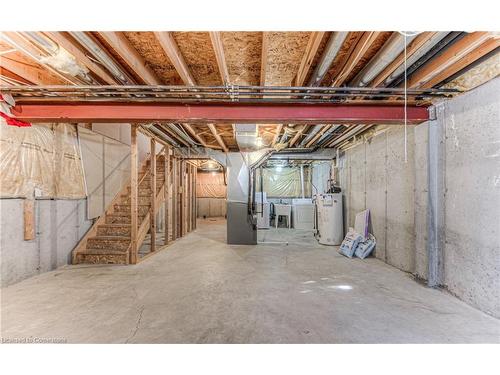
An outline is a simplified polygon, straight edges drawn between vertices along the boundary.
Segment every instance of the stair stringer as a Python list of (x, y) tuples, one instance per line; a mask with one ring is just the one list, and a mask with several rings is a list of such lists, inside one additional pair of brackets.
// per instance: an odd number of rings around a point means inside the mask
[[(123, 194), (127, 193), (127, 189), (131, 186), (129, 181), (115, 196), (106, 209), (93, 224), (92, 226), (81, 239), (75, 247), (72, 252), (72, 264), (78, 264), (77, 257), (78, 253), (86, 249), (89, 238), (95, 237), (97, 233), (98, 226), (105, 224), (106, 215), (115, 213), (115, 204), (117, 204)], [(141, 181), (147, 176), (148, 172), (146, 169), (147, 163), (150, 158), (147, 158), (142, 164), (140, 169), (143, 176), (140, 180)], [(126, 264), (129, 264), (129, 256), (127, 256)], [(126, 253), (129, 254), (130, 252), (130, 245)]]

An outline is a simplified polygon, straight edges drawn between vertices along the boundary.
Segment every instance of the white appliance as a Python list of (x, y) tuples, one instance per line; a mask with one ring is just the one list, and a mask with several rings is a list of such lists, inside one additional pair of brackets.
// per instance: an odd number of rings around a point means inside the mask
[(274, 205), (275, 223), (275, 227), (278, 228), (278, 223), (280, 216), (282, 217), (286, 217), (286, 222), (289, 230), (291, 227), (291, 212), (292, 206), (288, 204), (281, 204), (275, 203)]
[(270, 229), (270, 204), (267, 200), (266, 192), (261, 193), (256, 191), (255, 201), (256, 205), (257, 227), (259, 229)]
[(316, 197), (317, 215), (318, 221), (318, 240), (320, 244), (329, 245), (341, 245), (343, 238), (343, 220), (342, 197), (342, 193), (334, 193), (332, 194), (318, 194)]
[(308, 230), (314, 230), (315, 228), (314, 222), (315, 216), (315, 206), (312, 202), (312, 199), (304, 198), (300, 199), (292, 199), (292, 216), (293, 228), (297, 229)]

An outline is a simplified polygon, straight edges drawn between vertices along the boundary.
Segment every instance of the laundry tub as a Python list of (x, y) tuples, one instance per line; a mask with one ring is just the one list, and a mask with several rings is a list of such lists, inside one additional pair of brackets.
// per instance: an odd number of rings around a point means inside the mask
[(315, 216), (315, 206), (312, 202), (312, 199), (303, 198), (301, 199), (292, 199), (292, 220), (294, 229), (309, 230), (314, 230)]

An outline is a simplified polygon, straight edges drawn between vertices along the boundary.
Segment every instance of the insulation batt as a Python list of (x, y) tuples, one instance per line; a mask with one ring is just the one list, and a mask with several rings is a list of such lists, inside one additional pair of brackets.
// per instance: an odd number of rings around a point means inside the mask
[(77, 140), (77, 135), (75, 126), (68, 124), (37, 124), (30, 127), (19, 127), (9, 126), (4, 119), (0, 117), (0, 197), (32, 197), (35, 188), (41, 189), (42, 197), (63, 198), (80, 198), (85, 197), (85, 190), (81, 158)]
[(198, 198), (226, 198), (227, 191), (227, 187), (224, 183), (224, 177), (222, 172), (214, 173), (210, 172), (206, 173), (199, 172), (197, 175), (196, 188), (196, 193)]

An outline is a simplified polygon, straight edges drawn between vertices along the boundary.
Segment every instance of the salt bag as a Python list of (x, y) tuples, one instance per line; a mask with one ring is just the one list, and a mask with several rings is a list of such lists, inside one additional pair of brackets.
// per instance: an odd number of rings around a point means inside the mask
[(355, 253), (356, 247), (357, 247), (359, 242), (362, 241), (363, 237), (352, 228), (350, 228), (343, 241), (339, 249), (339, 253), (347, 257), (352, 258)]
[(368, 236), (366, 240), (362, 241), (359, 242), (356, 248), (355, 252), (355, 256), (361, 259), (364, 259), (369, 256), (375, 247), (376, 243), (376, 239), (375, 238), (372, 234), (368, 234)]

